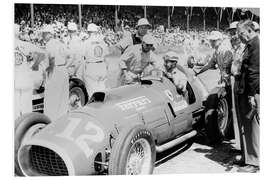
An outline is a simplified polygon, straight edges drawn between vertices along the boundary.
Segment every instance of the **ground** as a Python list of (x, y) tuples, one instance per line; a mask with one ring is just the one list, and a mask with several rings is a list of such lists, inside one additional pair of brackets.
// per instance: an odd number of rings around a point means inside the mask
[(237, 172), (239, 166), (233, 164), (233, 160), (235, 156), (240, 154), (239, 151), (235, 150), (234, 145), (234, 140), (229, 141), (225, 141), (220, 145), (213, 147), (205, 143), (205, 135), (199, 135), (191, 140), (178, 146), (171, 149), (161, 154), (158, 154), (156, 166), (154, 170), (154, 174), (170, 174), (193, 173), (225, 173), (229, 172), (230, 173)]

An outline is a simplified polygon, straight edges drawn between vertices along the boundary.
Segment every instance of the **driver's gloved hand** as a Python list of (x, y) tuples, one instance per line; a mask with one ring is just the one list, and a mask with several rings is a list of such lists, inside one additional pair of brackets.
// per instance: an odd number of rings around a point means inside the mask
[(131, 83), (134, 79), (138, 78), (138, 75), (135, 74), (129, 71), (125, 72), (124, 76), (125, 74), (125, 80), (127, 83)]

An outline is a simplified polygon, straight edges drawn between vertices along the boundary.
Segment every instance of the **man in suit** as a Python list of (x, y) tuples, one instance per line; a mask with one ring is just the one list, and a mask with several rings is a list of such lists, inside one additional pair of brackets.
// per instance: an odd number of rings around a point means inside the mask
[(259, 39), (258, 35), (255, 30), (254, 24), (249, 20), (238, 22), (237, 28), (237, 32), (241, 41), (245, 44), (245, 48), (243, 53), (241, 71), (241, 79), (240, 86), (238, 90), (238, 97), (239, 101), (237, 105), (238, 110), (241, 123), (241, 128), (240, 126), (241, 133), (240, 137), (243, 143), (242, 154), (242, 159), (244, 166), (239, 169), (239, 172), (257, 172), (259, 169), (259, 120), (256, 116), (248, 117), (248, 115), (255, 106), (259, 113), (259, 96), (260, 92), (259, 77), (259, 68), (260, 50)]

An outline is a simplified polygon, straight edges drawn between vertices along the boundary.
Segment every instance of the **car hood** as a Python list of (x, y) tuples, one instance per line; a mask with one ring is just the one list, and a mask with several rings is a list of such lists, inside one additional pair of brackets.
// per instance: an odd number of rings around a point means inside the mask
[[(23, 143), (20, 149), (18, 154), (21, 161), (21, 166), (24, 166), (26, 163), (23, 156), (28, 154), (30, 147), (35, 146), (41, 147), (44, 151), (45, 148), (59, 155), (64, 162), (66, 166), (69, 175), (83, 175), (90, 174), (94, 171), (93, 167), (94, 159), (98, 152), (106, 146), (108, 138), (107, 136), (108, 134), (104, 129), (101, 123), (92, 116), (86, 114), (80, 113), (70, 113), (63, 116), (56, 121), (48, 125), (37, 133), (31, 138)], [(25, 171), (26, 175), (33, 175), (26, 169), (28, 168), (22, 167)]]

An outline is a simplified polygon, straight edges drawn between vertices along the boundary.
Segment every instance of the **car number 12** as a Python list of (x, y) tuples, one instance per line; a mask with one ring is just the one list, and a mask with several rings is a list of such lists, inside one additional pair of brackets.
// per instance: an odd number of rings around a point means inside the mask
[(75, 142), (76, 145), (83, 151), (87, 158), (89, 158), (93, 153), (93, 149), (90, 148), (87, 142), (101, 142), (104, 138), (105, 136), (103, 130), (92, 122), (89, 122), (85, 125), (84, 130), (86, 130), (88, 132), (91, 130), (93, 130), (97, 132), (94, 134), (85, 133), (85, 134), (82, 133), (77, 137), (76, 138), (72, 136), (73, 133), (80, 123), (82, 119), (70, 117), (69, 119), (70, 121), (64, 130), (60, 133), (55, 136), (57, 136)]

